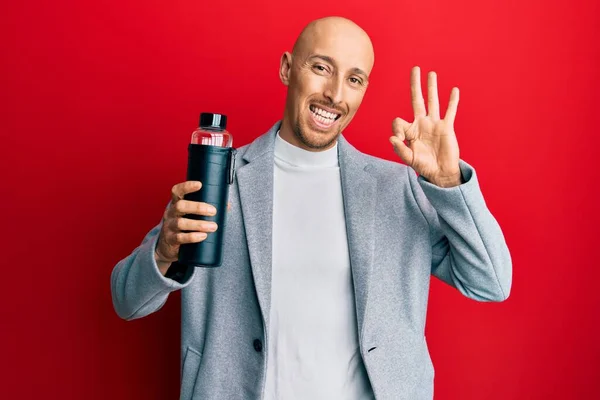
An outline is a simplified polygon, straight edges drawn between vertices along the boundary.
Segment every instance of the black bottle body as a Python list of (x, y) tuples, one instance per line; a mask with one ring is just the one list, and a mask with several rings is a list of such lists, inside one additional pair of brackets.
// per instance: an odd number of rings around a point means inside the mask
[(209, 233), (204, 241), (197, 243), (184, 244), (180, 246), (178, 262), (187, 266), (202, 267), (218, 267), (222, 264), (223, 252), (223, 239), (226, 223), (229, 187), (233, 180), (236, 149), (231, 148), (199, 144), (190, 144), (188, 150), (188, 159), (187, 180), (199, 181), (203, 184), (199, 191), (187, 194), (184, 198), (191, 201), (204, 202), (213, 205), (218, 212), (214, 216), (184, 215), (187, 219), (214, 221), (218, 226), (218, 230)]

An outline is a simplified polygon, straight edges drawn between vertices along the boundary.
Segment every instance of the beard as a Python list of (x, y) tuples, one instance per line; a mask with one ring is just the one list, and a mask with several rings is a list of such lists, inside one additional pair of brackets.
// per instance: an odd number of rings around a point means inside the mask
[(293, 128), (294, 134), (299, 141), (308, 148), (315, 150), (322, 150), (330, 147), (338, 138), (341, 132), (341, 127), (337, 128), (337, 132), (329, 138), (326, 134), (318, 135), (317, 138), (307, 135), (305, 131), (303, 130), (299, 120), (298, 120)]

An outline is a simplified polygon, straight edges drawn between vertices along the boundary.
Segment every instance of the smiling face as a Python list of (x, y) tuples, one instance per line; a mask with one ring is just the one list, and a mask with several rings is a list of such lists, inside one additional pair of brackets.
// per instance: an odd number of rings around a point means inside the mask
[(334, 145), (339, 135), (350, 122), (361, 104), (368, 85), (368, 78), (373, 66), (374, 58), (371, 41), (364, 31), (352, 22), (343, 18), (333, 17), (315, 21), (307, 26), (298, 39), (292, 54), (286, 52), (282, 57), (280, 68), (280, 78), (288, 87), (285, 112), (280, 131), (281, 137), (293, 144), (306, 150), (317, 151), (328, 149)]

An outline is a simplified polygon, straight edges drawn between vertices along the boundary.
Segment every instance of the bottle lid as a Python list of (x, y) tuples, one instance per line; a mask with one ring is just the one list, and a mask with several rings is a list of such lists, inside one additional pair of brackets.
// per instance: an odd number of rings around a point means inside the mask
[(226, 115), (213, 113), (201, 113), (199, 123), (200, 128), (205, 128), (222, 130), (226, 129), (227, 117)]

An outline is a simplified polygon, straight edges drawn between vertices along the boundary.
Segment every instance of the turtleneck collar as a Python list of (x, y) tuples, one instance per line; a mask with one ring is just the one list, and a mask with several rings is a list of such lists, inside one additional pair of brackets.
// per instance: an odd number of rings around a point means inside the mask
[(339, 167), (338, 154), (338, 145), (337, 140), (334, 146), (327, 150), (314, 152), (305, 150), (290, 143), (281, 138), (278, 130), (276, 136), (274, 150), (274, 157), (294, 167)]

